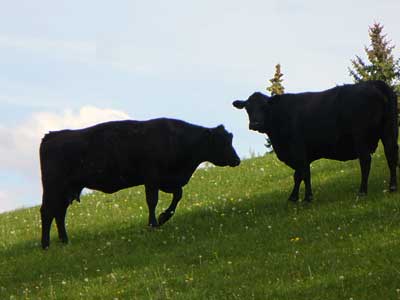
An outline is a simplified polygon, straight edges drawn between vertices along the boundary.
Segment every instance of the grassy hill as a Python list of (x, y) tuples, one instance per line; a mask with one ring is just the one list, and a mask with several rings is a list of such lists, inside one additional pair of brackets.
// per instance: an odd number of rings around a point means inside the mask
[[(66, 247), (57, 241), (55, 226), (52, 231), (52, 243), (48, 252), (40, 249), (40, 220), (38, 207), (0, 214), (0, 299), (291, 299), (400, 299), (400, 193), (390, 194), (386, 192), (388, 172), (383, 154), (381, 150), (373, 156), (368, 197), (359, 199), (356, 195), (360, 178), (358, 161), (344, 163), (322, 160), (312, 165), (314, 201), (310, 206), (304, 203), (293, 204), (286, 201), (292, 187), (292, 171), (277, 160), (274, 155), (246, 160), (238, 168), (213, 168), (198, 170), (184, 190), (184, 196), (174, 217), (159, 230), (146, 229), (147, 213), (143, 187), (128, 189), (112, 195), (94, 193), (83, 197), (81, 204), (74, 203), (69, 209), (67, 219), (70, 242)], [(171, 195), (161, 194), (158, 211), (168, 206)]]

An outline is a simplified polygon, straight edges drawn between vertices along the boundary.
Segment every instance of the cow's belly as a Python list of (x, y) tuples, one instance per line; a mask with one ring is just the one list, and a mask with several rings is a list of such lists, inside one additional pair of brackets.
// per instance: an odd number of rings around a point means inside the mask
[(127, 178), (123, 176), (119, 175), (114, 176), (105, 174), (103, 176), (99, 176), (93, 177), (87, 180), (84, 184), (85, 187), (91, 189), (101, 191), (105, 193), (113, 193), (123, 189), (143, 184), (144, 182), (143, 178), (140, 176), (131, 177)]
[(172, 191), (178, 188), (185, 186), (188, 182), (190, 178), (191, 177), (178, 176), (171, 174), (171, 175), (160, 178), (158, 185), (160, 189), (166, 192)]
[(322, 158), (344, 161), (356, 159), (358, 155), (355, 149), (354, 142), (351, 136), (347, 136), (340, 139), (335, 143), (329, 142), (330, 143), (325, 143), (310, 145), (307, 148), (308, 152), (308, 156), (312, 162), (313, 161)]
[(99, 176), (93, 177), (84, 184), (85, 187), (91, 189), (101, 191), (107, 193), (113, 193), (123, 189), (144, 184), (149, 183), (158, 187), (165, 192), (170, 192), (182, 187), (188, 183), (190, 177), (171, 174), (167, 175), (161, 175), (145, 179), (144, 176), (131, 176), (127, 179), (126, 177), (120, 176)]
[[(332, 144), (322, 144), (315, 147), (310, 147), (310, 152), (313, 161), (320, 158), (324, 158), (336, 160), (343, 161), (353, 160), (359, 158), (359, 153), (355, 144), (353, 136), (349, 135), (340, 138), (336, 143)], [(371, 135), (368, 140), (364, 140), (364, 145), (362, 146), (367, 147), (368, 153), (372, 153), (376, 150), (378, 142), (378, 138), (372, 135)]]
[(357, 159), (358, 158), (358, 154), (353, 151), (334, 151), (330, 153), (326, 153), (325, 155), (322, 155), (318, 158), (323, 158), (341, 161), (345, 161)]

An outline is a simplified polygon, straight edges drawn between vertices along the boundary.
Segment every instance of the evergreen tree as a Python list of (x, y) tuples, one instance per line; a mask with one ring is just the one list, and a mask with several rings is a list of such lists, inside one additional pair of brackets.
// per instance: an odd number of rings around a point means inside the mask
[(271, 93), (271, 96), (283, 94), (284, 92), (284, 88), (282, 84), (283, 80), (283, 78), (282, 80), (283, 75), (281, 72), (281, 68), (280, 64), (277, 64), (275, 67), (275, 73), (273, 78), (269, 80), (271, 82), (271, 86), (270, 86), (265, 89)]
[[(271, 86), (267, 87), (266, 90), (270, 92), (272, 96), (276, 95), (280, 95), (284, 93), (284, 88), (282, 84), (283, 80), (283, 78), (282, 80), (283, 75), (281, 72), (281, 67), (278, 63), (275, 67), (275, 73), (273, 78), (269, 80), (271, 84)], [(266, 138), (265, 148), (266, 147), (268, 152), (273, 152), (273, 148), (270, 140), (268, 136)]]
[[(370, 47), (364, 47), (369, 62), (364, 62), (360, 56), (356, 56), (356, 58), (351, 61), (353, 67), (348, 69), (355, 82), (367, 80), (383, 80), (397, 92), (399, 103), (400, 97), (400, 59), (395, 59), (392, 52), (395, 46), (391, 45), (391, 41), (387, 39), (386, 35), (383, 32), (383, 26), (379, 23), (374, 23), (369, 29), (369, 35), (371, 42)], [(400, 102), (399, 104), (399, 110), (400, 108)]]

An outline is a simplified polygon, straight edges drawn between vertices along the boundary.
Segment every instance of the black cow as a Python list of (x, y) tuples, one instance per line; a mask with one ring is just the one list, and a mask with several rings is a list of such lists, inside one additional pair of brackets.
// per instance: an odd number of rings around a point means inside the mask
[(398, 151), (397, 102), (395, 93), (388, 85), (381, 81), (368, 81), (350, 85), (338, 86), (322, 92), (310, 92), (295, 94), (286, 94), (269, 97), (260, 93), (254, 93), (245, 101), (238, 100), (233, 102), (233, 106), (239, 109), (245, 108), (249, 117), (249, 128), (268, 135), (278, 158), (295, 170), (294, 177), (294, 188), (288, 200), (297, 201), (299, 196), (299, 187), (303, 179), (305, 184), (305, 201), (312, 201), (312, 195), (310, 169), (310, 163), (321, 158), (333, 159), (343, 161), (359, 158), (361, 170), (361, 184), (359, 190), (360, 195), (366, 195), (371, 161), (371, 154), (376, 150), (379, 138), (382, 142), (390, 172), (389, 190), (394, 192), (397, 188), (396, 169), (398, 158)]
[[(65, 226), (65, 218), (67, 209), (74, 199), (78, 200), (83, 187), (108, 193), (112, 193), (125, 188), (144, 184), (149, 212), (149, 226), (155, 227), (164, 223), (171, 218), (182, 195), (182, 187), (186, 185), (200, 163), (208, 161), (218, 166), (237, 166), (241, 162), (232, 145), (232, 134), (227, 132), (222, 125), (215, 128), (207, 128), (172, 119), (161, 118), (147, 121), (136, 121), (130, 120), (109, 122), (78, 130), (64, 130), (45, 134), (40, 146), (40, 157), (43, 192), (41, 211), (42, 231), (42, 248), (49, 248), (49, 234), (52, 221), (55, 217), (59, 236), (62, 242), (68, 242)], [(169, 207), (156, 219), (155, 213), (159, 190), (173, 194), (173, 198)]]

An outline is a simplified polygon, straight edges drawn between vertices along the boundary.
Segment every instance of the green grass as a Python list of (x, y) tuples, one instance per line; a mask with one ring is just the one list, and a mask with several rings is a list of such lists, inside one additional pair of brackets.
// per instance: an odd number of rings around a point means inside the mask
[[(303, 203), (291, 204), (286, 201), (292, 187), (292, 171), (272, 155), (246, 160), (238, 168), (212, 168), (197, 171), (185, 189), (183, 198), (174, 217), (159, 230), (147, 230), (147, 213), (143, 187), (128, 189), (112, 195), (97, 193), (84, 196), (81, 204), (74, 203), (68, 210), (67, 221), (70, 243), (65, 246), (57, 241), (55, 226), (52, 231), (52, 243), (48, 252), (40, 249), (40, 223), (38, 207), (0, 214), (0, 299), (291, 299), (400, 299), (400, 193), (390, 194), (386, 192), (388, 172), (383, 154), (380, 149), (373, 158), (368, 197), (359, 199), (356, 195), (360, 178), (358, 161), (344, 163), (322, 160), (312, 165), (314, 202), (309, 205)], [(171, 195), (161, 194), (158, 211), (168, 206)]]

